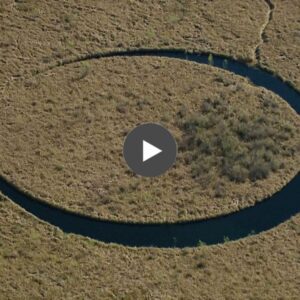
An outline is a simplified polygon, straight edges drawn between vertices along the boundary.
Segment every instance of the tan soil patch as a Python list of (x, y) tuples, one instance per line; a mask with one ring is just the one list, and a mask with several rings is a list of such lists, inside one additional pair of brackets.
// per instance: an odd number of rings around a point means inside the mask
[[(2, 113), (0, 142), (1, 156), (1, 172), (18, 186), (51, 203), (84, 214), (106, 219), (139, 222), (169, 222), (205, 218), (239, 210), (243, 207), (249, 206), (281, 189), (299, 170), (299, 155), (283, 158), (284, 168), (264, 180), (236, 184), (228, 180), (224, 182), (225, 192), (221, 199), (215, 195), (214, 187), (218, 183), (219, 175), (213, 173), (209, 181), (205, 183), (192, 178), (190, 167), (184, 163), (180, 151), (175, 167), (162, 176), (153, 179), (137, 177), (129, 171), (122, 156), (122, 148), (125, 135), (138, 124), (146, 122), (158, 122), (169, 128), (179, 142), (182, 138), (183, 132), (178, 128), (177, 117), (184, 104), (189, 112), (198, 112), (206, 99), (226, 99), (235, 114), (246, 112), (253, 117), (262, 112), (263, 98), (268, 98), (277, 103), (279, 107), (278, 114), (273, 117), (299, 128), (299, 117), (283, 100), (264, 89), (253, 87), (244, 79), (227, 72), (208, 66), (201, 66), (194, 63), (171, 59), (145, 58), (111, 58), (67, 65), (17, 83), (9, 89), (0, 105)], [(299, 138), (299, 131), (294, 139), (282, 142), (296, 151)]]
[(52, 227), (38, 221), (8, 201), (0, 201), (0, 294), (3, 299), (139, 299), (203, 299), (297, 299), (299, 292), (299, 279), (300, 260), (299, 245), (300, 223), (300, 215), (268, 232), (235, 242), (231, 242), (221, 245), (188, 249), (137, 249), (103, 244), (84, 238), (72, 235), (66, 235)]

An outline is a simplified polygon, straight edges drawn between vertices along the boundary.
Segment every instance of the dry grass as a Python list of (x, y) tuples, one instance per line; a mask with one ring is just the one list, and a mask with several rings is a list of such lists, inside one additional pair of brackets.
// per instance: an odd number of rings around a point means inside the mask
[(251, 61), (254, 47), (259, 41), (259, 33), (266, 11), (263, 1), (259, 0), (248, 2), (238, 0), (212, 1), (140, 1), (123, 0), (113, 4), (110, 0), (95, 1), (97, 0), (43, 1), (25, 0), (27, 1), (2, 0), (0, 11), (1, 26), (0, 31), (0, 74), (7, 78), (12, 75), (23, 74), (35, 68), (68, 56), (115, 48), (152, 47), (179, 47), (223, 53)]
[[(108, 219), (157, 222), (203, 218), (231, 212), (252, 204), (277, 191), (299, 171), (299, 158), (296, 154), (299, 141), (299, 132), (294, 132), (299, 125), (299, 118), (284, 101), (263, 89), (252, 87), (246, 80), (215, 68), (172, 59), (146, 58), (116, 58), (90, 61), (84, 64), (78, 63), (58, 68), (24, 81), (20, 80), (8, 89), (0, 105), (2, 113), (0, 147), (2, 155), (0, 159), (2, 172), (12, 181), (39, 197), (57, 205), (82, 213)], [(269, 139), (281, 149), (275, 159), (280, 159), (284, 165), (266, 179), (255, 182), (248, 180), (242, 183), (236, 183), (226, 179), (222, 181), (223, 194), (220, 200), (219, 172), (213, 168), (206, 178), (194, 178), (191, 167), (195, 162), (195, 156), (180, 150), (177, 163), (169, 172), (157, 178), (140, 178), (130, 172), (122, 156), (123, 141), (127, 133), (138, 124), (149, 121), (162, 123), (171, 130), (180, 145), (185, 134), (178, 122), (184, 112), (188, 115), (200, 112), (208, 102), (221, 101), (225, 117), (230, 115), (226, 126), (233, 127), (229, 122), (247, 115), (248, 119), (264, 115), (273, 122), (259, 126), (274, 133)], [(294, 136), (286, 136), (286, 140), (279, 137), (285, 125), (290, 126)], [(207, 128), (208, 143), (214, 141), (215, 128)], [(219, 159), (219, 150), (211, 156), (207, 155), (202, 159)], [(269, 101), (277, 107), (273, 110), (265, 104)], [(219, 124), (220, 112), (218, 117), (212, 115), (213, 121)], [(289, 152), (290, 156), (284, 155), (283, 147)], [(241, 147), (247, 143), (240, 141)]]
[[(65, 235), (51, 227), (39, 222), (7, 201), (0, 203), (0, 299), (11, 299), (180, 299), (299, 299), (299, 225), (299, 215), (269, 232), (239, 241), (218, 246), (179, 250), (133, 249), (98, 243), (79, 237)], [(196, 1), (187, 3), (182, 1), (121, 1), (117, 2), (84, 0), (75, 1), (24, 1), (1, 0), (0, 7), (0, 105), (7, 104), (5, 113), (16, 113), (12, 126), (16, 132), (24, 130), (24, 122), (29, 126), (32, 117), (22, 112), (11, 106), (9, 102), (17, 99), (21, 94), (9, 99), (3, 97), (9, 87), (6, 83), (12, 84), (19, 76), (69, 56), (112, 48), (145, 47), (181, 47), (227, 54), (247, 60), (253, 59), (253, 52), (260, 39), (260, 30), (265, 21), (267, 10), (264, 1)], [(297, 18), (299, 14), (298, 1), (271, 0), (276, 4), (273, 19), (266, 29), (265, 45), (260, 46), (261, 62), (295, 84), (299, 89), (299, 46)], [(34, 171), (42, 168), (29, 159), (35, 155), (20, 134), (15, 133), (16, 140), (4, 147), (15, 151), (16, 163), (0, 163), (1, 169), (22, 174), (23, 183), (30, 189), (35, 185), (45, 188), (44, 192), (48, 193), (47, 183), (51, 187), (53, 173), (59, 180), (70, 166), (51, 160), (51, 154), (60, 157), (59, 145), (41, 148), (41, 157), (50, 158), (50, 177), (38, 179), (41, 174)], [(90, 70), (82, 65), (69, 80), (75, 83), (88, 79)], [(27, 173), (20, 173), (25, 170), (18, 164), (22, 145), (26, 145), (29, 156)], [(37, 106), (43, 103), (45, 110), (55, 109), (56, 103), (45, 103), (50, 93), (46, 89), (45, 96), (34, 100)], [(0, 120), (0, 147), (11, 136), (4, 122)], [(83, 145), (79, 145), (76, 139), (72, 142), (79, 153), (86, 151)], [(71, 185), (77, 189), (81, 185), (75, 180)], [(47, 139), (44, 135), (41, 145), (47, 145)], [(139, 107), (145, 107), (144, 99), (140, 100)], [(124, 106), (117, 109), (116, 101), (114, 108), (122, 113)], [(39, 85), (34, 81), (27, 81), (28, 85)], [(28, 138), (33, 140), (37, 133), (33, 132)], [(265, 185), (264, 195), (271, 186)], [(93, 202), (90, 213), (98, 204)], [(87, 204), (83, 200), (82, 205), (88, 210)], [(97, 182), (98, 172), (93, 176)], [(93, 117), (93, 110), (87, 119)], [(52, 153), (48, 150), (55, 149), (56, 153)], [(71, 153), (71, 157), (76, 159), (76, 155)], [(69, 115), (67, 121), (72, 119)]]
[(268, 232), (238, 241), (210, 247), (205, 246), (189, 249), (138, 249), (107, 245), (73, 235), (66, 235), (52, 227), (38, 221), (7, 201), (1, 201), (0, 206), (0, 299), (133, 299), (203, 299), (297, 299), (299, 292), (299, 245), (300, 223), (299, 215), (291, 220)]
[(300, 57), (300, 28), (299, 24), (300, 2), (296, 0), (287, 1), (281, 0), (272, 0), (275, 6), (274, 8), (273, 17), (271, 21), (268, 25), (265, 32), (265, 41), (261, 47), (261, 63), (268, 68), (279, 74), (294, 85), (300, 90), (300, 79), (299, 75), (300, 71), (299, 61)]
[[(200, 111), (184, 116), (180, 116), (179, 125), (185, 133), (183, 140), (181, 141), (180, 148), (187, 164), (191, 165), (193, 178), (198, 179), (200, 184), (203, 183), (203, 188), (207, 187), (207, 182), (210, 182), (212, 177), (216, 177), (220, 178), (220, 183), (224, 178), (237, 183), (242, 183), (248, 180), (255, 182), (269, 177), (272, 172), (277, 172), (279, 169), (284, 168), (283, 157), (290, 157), (293, 159), (299, 154), (300, 140), (298, 136), (299, 132), (293, 123), (288, 120), (284, 121), (278, 118), (281, 112), (278, 104), (271, 98), (265, 96), (261, 96), (262, 100), (261, 108), (255, 112), (249, 111), (246, 106), (236, 108), (226, 98), (206, 99), (203, 103)], [(226, 188), (223, 186), (224, 194)], [(223, 185), (218, 183), (218, 187)]]

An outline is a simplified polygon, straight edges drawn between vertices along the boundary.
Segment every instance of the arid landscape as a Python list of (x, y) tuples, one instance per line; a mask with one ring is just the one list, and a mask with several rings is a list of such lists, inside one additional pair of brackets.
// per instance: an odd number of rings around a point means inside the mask
[[(214, 66), (214, 57), (220, 55), (268, 70), (299, 90), (300, 46), (300, 5), (296, 0), (214, 1), (119, 1), (113, 4), (109, 1), (19, 1), (3, 0), (0, 7), (0, 176), (28, 194), (61, 209), (102, 220), (141, 223), (169, 223), (206, 219), (237, 212), (244, 208), (252, 206), (279, 191), (300, 172), (300, 115), (279, 96), (263, 87), (256, 86), (248, 79)], [(80, 235), (68, 234), (30, 214), (0, 192), (0, 299), (297, 299), (300, 292), (300, 228), (299, 213), (270, 230), (232, 242), (224, 237), (224, 243), (209, 246), (199, 241), (199, 246), (182, 248), (129, 247), (97, 241)], [(157, 122), (169, 129), (178, 143), (178, 156), (175, 165), (162, 176), (150, 179), (137, 176), (129, 170), (122, 155), (123, 140), (132, 128), (144, 122)], [(82, 59), (101, 52), (121, 51), (129, 49), (183, 49), (187, 51), (210, 53), (208, 65), (166, 57), (111, 57), (96, 59)]]

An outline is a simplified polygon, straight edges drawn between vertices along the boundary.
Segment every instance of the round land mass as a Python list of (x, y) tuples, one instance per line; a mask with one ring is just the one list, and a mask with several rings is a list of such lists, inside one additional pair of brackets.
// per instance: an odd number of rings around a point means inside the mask
[[(0, 105), (2, 113), (0, 142), (1, 156), (0, 161), (1, 173), (15, 184), (47, 202), (72, 211), (104, 219), (134, 222), (173, 222), (207, 218), (235, 211), (254, 204), (281, 189), (299, 170), (299, 117), (283, 100), (265, 89), (252, 86), (246, 79), (212, 67), (171, 59), (141, 57), (137, 58), (109, 58), (67, 65), (16, 83), (7, 90)], [(154, 178), (143, 178), (135, 175), (128, 168), (122, 156), (123, 141), (127, 133), (137, 125), (146, 122), (160, 123), (170, 130), (177, 140), (179, 151), (176, 165), (162, 176)]]

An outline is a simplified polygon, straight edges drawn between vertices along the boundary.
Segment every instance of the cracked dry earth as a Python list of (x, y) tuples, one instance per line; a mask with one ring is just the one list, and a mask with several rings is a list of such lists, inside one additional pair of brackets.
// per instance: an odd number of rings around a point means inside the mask
[[(300, 268), (300, 224), (299, 215), (267, 232), (238, 241), (210, 247), (198, 247), (191, 249), (136, 249), (104, 244), (80, 237), (66, 234), (37, 220), (6, 199), (0, 198), (0, 298), (8, 299), (203, 299), (298, 299), (299, 292)], [(254, 62), (253, 50), (259, 44), (260, 63), (300, 88), (299, 67), (299, 26), (300, 4), (298, 0), (271, 0), (275, 7), (272, 18), (264, 30), (263, 44), (261, 38), (261, 27), (270, 11), (263, 0), (247, 1), (120, 1), (116, 2), (83, 0), (73, 1), (40, 1), (26, 0), (22, 1), (2, 0), (0, 4), (0, 87), (3, 93), (15, 79), (67, 57), (108, 49), (140, 47), (179, 47), (221, 53)]]

